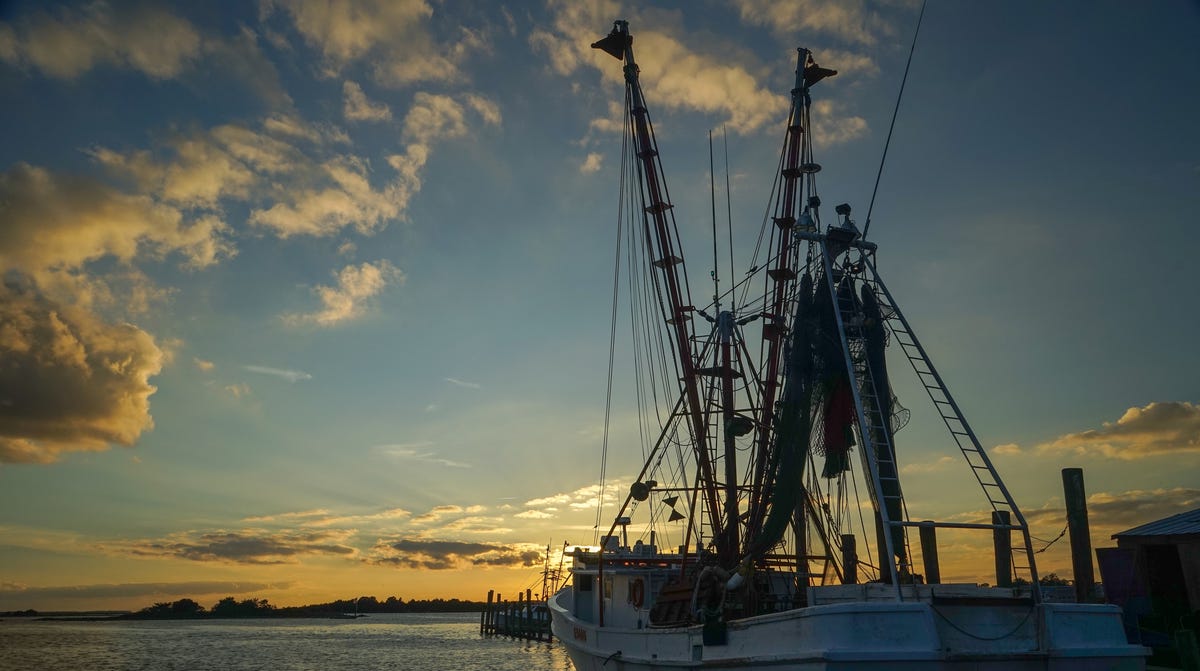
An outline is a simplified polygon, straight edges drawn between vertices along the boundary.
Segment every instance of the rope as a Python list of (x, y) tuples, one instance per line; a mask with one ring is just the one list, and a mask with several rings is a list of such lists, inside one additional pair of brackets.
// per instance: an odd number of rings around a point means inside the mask
[(917, 40), (917, 38), (925, 9), (926, 3), (923, 1), (908, 58), (890, 125), (873, 190), (863, 230), (862, 237), (865, 241), (871, 221), (871, 216), (877, 192), (898, 113)]
[(610, 320), (610, 348), (608, 362), (605, 413), (600, 471), (600, 486), (594, 531), (593, 543), (598, 543), (606, 480), (606, 466), (612, 403), (613, 378), (620, 278), (620, 258), (624, 219), (623, 214), (625, 187), (625, 170), (628, 154), (628, 133), (624, 133), (624, 139), (622, 145), (622, 164), (617, 222), (617, 231), (613, 278), (613, 293)]
[[(1051, 540), (1042, 548), (1034, 552), (1034, 554), (1039, 554), (1044, 552), (1055, 543), (1062, 538), (1068, 532), (1069, 524), (1064, 526), (1064, 527), (1058, 536)], [(1034, 537), (1033, 538), (1042, 542), (1047, 542), (1042, 539)]]
[(1036, 609), (1036, 606), (1031, 606), (1022, 619), (1013, 629), (999, 636), (991, 637), (978, 636), (967, 631), (956, 624), (952, 621), (935, 606), (930, 604), (931, 610), (940, 617), (952, 628), (970, 638), (981, 641), (997, 641), (1011, 636), (1022, 628)]

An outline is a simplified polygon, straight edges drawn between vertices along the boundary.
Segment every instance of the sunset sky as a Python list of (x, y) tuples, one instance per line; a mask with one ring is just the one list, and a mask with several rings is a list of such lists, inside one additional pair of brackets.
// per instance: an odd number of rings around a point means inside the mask
[[(588, 45), (628, 18), (682, 234), (702, 261), (709, 228), (707, 131), (727, 128), (733, 220), (745, 259), (769, 198), (799, 45), (841, 73), (815, 89), (815, 138), (823, 198), (866, 211), (920, 3), (750, 0), (636, 3), (262, 0), (256, 3), (3, 2), (0, 10), (0, 359), (0, 610), (132, 608), (188, 596), (208, 606), (227, 595), (293, 605), (362, 595), (478, 598), (531, 584), (546, 544), (592, 543), (604, 410), (612, 252), (620, 160), (621, 65)], [(1200, 10), (1195, 2), (951, 2), (929, 2), (872, 219), (882, 272), (1042, 540), (1064, 528), (1060, 468), (1084, 467), (1095, 545), (1109, 545), (1112, 532), (1200, 506), (1200, 305), (1195, 258), (1200, 248)], [(934, 448), (917, 420), (896, 439), (913, 517), (967, 517), (981, 508), (961, 483), (967, 468)], [(607, 476), (626, 486), (641, 464), (631, 422), (617, 416)], [(965, 559), (943, 549), (944, 579), (987, 580), (991, 560), (964, 541)], [(1039, 557), (1041, 573), (1071, 574), (1065, 539)], [(897, 385), (902, 404), (925, 413), (918, 387)]]

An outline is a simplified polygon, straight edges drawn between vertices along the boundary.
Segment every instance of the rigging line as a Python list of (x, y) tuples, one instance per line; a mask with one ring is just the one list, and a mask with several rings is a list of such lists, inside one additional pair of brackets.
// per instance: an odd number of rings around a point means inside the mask
[(713, 296), (716, 311), (720, 313), (720, 301), (717, 230), (715, 191), (715, 173), (713, 153), (712, 132), (710, 128), (708, 134), (710, 161), (710, 191), (712, 214), (712, 228), (713, 262), (712, 278), (714, 287)]
[[(730, 266), (729, 265), (731, 282), (735, 276), (735, 272), (731, 203), (731, 194), (729, 164), (727, 131), (724, 123), (722, 127), (724, 143), (724, 155), (725, 171), (726, 193), (728, 238), (728, 246)], [(737, 306), (732, 304), (733, 298), (733, 294), (731, 290), (731, 311)]]
[(901, 85), (894, 110), (876, 178), (861, 238), (865, 240), (871, 222), (871, 216), (877, 192), (898, 113), (917, 40), (926, 5), (925, 0), (923, 0), (912, 42)]
[[(623, 208), (625, 191), (624, 166), (623, 166), (619, 189), (616, 247), (614, 258), (613, 293), (610, 322), (610, 349), (608, 362), (605, 413), (602, 447), (600, 485), (593, 542), (598, 541), (599, 527), (601, 520), (606, 477), (606, 466), (612, 402), (613, 378), (618, 305), (619, 301), (621, 241), (622, 239), (624, 215)], [(628, 133), (625, 133), (622, 150), (622, 164), (626, 163), (628, 154)]]

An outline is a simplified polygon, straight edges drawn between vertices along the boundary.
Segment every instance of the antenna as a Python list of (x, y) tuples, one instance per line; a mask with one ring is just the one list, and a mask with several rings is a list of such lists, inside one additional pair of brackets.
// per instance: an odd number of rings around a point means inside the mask
[(715, 311), (719, 314), (721, 310), (719, 283), (717, 237), (717, 228), (715, 194), (715, 174), (712, 135), (712, 129), (708, 130), (708, 139), (710, 159), (710, 190), (712, 213), (713, 266), (711, 273), (714, 285), (713, 296)]
[(891, 139), (910, 67), (926, 5), (925, 1), (923, 1), (905, 69), (885, 144), (878, 171), (861, 237), (865, 240), (871, 221), (871, 215)]

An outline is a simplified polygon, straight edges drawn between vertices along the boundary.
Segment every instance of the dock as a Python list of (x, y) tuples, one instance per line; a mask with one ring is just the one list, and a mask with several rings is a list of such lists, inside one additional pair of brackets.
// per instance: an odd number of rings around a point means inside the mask
[(544, 600), (534, 601), (531, 597), (531, 590), (527, 589), (524, 593), (518, 592), (516, 602), (505, 601), (501, 594), (489, 589), (485, 610), (481, 613), (480, 634), (486, 636), (503, 636), (529, 640), (550, 642), (552, 638), (549, 611)]

